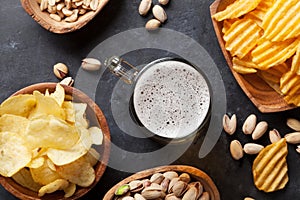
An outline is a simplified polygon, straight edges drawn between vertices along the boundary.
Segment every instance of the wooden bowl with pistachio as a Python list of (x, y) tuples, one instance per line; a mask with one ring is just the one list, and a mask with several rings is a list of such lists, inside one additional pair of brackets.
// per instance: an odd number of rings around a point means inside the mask
[(73, 200), (78, 199), (90, 191), (98, 182), (105, 171), (108, 162), (110, 151), (110, 132), (104, 115), (101, 110), (92, 99), (78, 89), (68, 86), (55, 83), (39, 83), (23, 88), (1, 103), (0, 108), (0, 133), (2, 137), (0, 139), (0, 184), (9, 192), (16, 197), (23, 200), (59, 200), (66, 199)]
[(194, 167), (183, 165), (170, 165), (168, 166), (163, 166), (145, 170), (132, 175), (133, 176), (128, 177), (115, 185), (107, 192), (103, 199), (106, 200), (143, 200), (154, 199), (177, 200), (204, 200), (208, 199), (213, 200), (220, 200), (220, 195), (216, 186), (210, 177), (202, 171)]
[(21, 0), (21, 3), (26, 12), (37, 22), (43, 27), (51, 32), (61, 34), (65, 33), (72, 32), (79, 29), (85, 25), (99, 13), (109, 0), (54, 0)]

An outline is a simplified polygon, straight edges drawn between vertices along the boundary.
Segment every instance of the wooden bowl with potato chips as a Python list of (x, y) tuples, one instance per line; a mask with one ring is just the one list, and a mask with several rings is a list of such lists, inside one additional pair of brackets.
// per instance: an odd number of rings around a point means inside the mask
[(5, 189), (18, 198), (24, 200), (51, 199), (78, 199), (87, 193), (95, 186), (102, 176), (106, 168), (110, 152), (110, 132), (104, 115), (101, 110), (92, 99), (76, 88), (55, 83), (39, 83), (23, 88), (15, 93), (0, 105), (0, 183)]
[(292, 109), (300, 106), (300, 18), (298, 14), (300, 11), (300, 2), (295, 0), (289, 1), (281, 0), (277, 1), (271, 0), (245, 0), (241, 1), (237, 0), (216, 0), (210, 7), (211, 16), (216, 35), (222, 51), (233, 75), (240, 86), (245, 93), (259, 110), (264, 113), (277, 112)]

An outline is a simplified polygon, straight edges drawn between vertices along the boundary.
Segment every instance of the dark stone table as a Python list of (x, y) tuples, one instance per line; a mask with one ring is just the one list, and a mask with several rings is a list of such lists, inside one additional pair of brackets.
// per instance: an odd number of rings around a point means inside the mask
[[(192, 0), (178, 1), (172, 0), (166, 8), (169, 19), (162, 27), (179, 32), (193, 39), (203, 47), (214, 61), (224, 82), (227, 98), (227, 108), (223, 109), (230, 114), (236, 113), (238, 117), (238, 130), (235, 135), (229, 136), (222, 132), (218, 141), (211, 152), (203, 158), (198, 157), (199, 148), (203, 141), (203, 137), (190, 144), (189, 148), (173, 162), (167, 164), (183, 164), (198, 167), (211, 176), (219, 190), (222, 199), (242, 199), (248, 195), (257, 199), (299, 199), (300, 191), (300, 155), (295, 152), (295, 145), (288, 145), (289, 152), (287, 157), (288, 165), (289, 181), (284, 190), (268, 194), (257, 190), (253, 183), (251, 168), (255, 157), (247, 155), (239, 161), (234, 161), (231, 157), (229, 151), (230, 140), (237, 139), (243, 144), (253, 141), (242, 133), (241, 128), (243, 122), (249, 114), (253, 113), (257, 115), (259, 120), (266, 120), (269, 124), (269, 129), (276, 128), (283, 135), (291, 130), (286, 126), (286, 118), (291, 117), (300, 119), (300, 110), (296, 109), (284, 112), (268, 114), (261, 114), (242, 91), (236, 82), (227, 66), (216, 39), (210, 18), (209, 7), (213, 0)], [(119, 33), (136, 28), (142, 28), (147, 20), (151, 18), (150, 14), (145, 17), (139, 16), (137, 9), (139, 0), (111, 0), (106, 6), (93, 20), (80, 30), (72, 33), (60, 35), (49, 32), (36, 23), (23, 9), (19, 1), (15, 0), (2, 1), (0, 18), (1, 26), (0, 42), (1, 46), (0, 72), (1, 76), (0, 87), (0, 102), (19, 89), (34, 83), (43, 82), (58, 82), (52, 71), (52, 66), (58, 62), (63, 62), (69, 66), (71, 76), (75, 78), (80, 71), (81, 59), (85, 58), (98, 44)], [(150, 152), (162, 147), (153, 140), (144, 140), (139, 143), (134, 137), (127, 137), (117, 126), (112, 115), (111, 107), (112, 103), (111, 94), (117, 79), (105, 71), (98, 84), (95, 99), (96, 103), (102, 108), (110, 127), (112, 143), (130, 152)], [(95, 188), (82, 199), (101, 199), (110, 187), (131, 174), (111, 167), (110, 163), (102, 178)], [(137, 65), (143, 64), (160, 57), (172, 55), (172, 53), (160, 50), (146, 49), (128, 52), (125, 56), (129, 61)], [(0, 187), (0, 200), (6, 200), (17, 199)], [(256, 142), (265, 145), (269, 143), (267, 134)], [(138, 167), (143, 158), (137, 157), (136, 162), (132, 164), (132, 168)], [(126, 160), (126, 153), (118, 155), (121, 159), (119, 165), (122, 166), (122, 161)], [(123, 42), (119, 42), (120, 48), (126, 44), (126, 37)], [(145, 163), (142, 168), (148, 168)], [(149, 167), (153, 167), (150, 160)]]

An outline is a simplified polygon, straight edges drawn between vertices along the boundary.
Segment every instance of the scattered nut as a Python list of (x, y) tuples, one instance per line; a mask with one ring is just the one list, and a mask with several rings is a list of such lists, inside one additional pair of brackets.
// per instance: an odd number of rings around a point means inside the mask
[(256, 200), (254, 198), (250, 197), (245, 197), (244, 200)]
[(233, 140), (230, 145), (230, 150), (232, 157), (236, 160), (238, 160), (242, 158), (243, 156), (243, 149), (241, 143), (237, 140)]
[(73, 80), (72, 77), (68, 77), (64, 78), (61, 82), (60, 80), (60, 84), (67, 85), (68, 86), (72, 86), (74, 82), (74, 78)]
[(265, 147), (263, 146), (258, 144), (252, 143), (248, 143), (246, 144), (245, 144), (243, 149), (246, 154), (251, 154), (249, 155), (257, 154)]
[(299, 144), (300, 142), (300, 132), (295, 132), (287, 134), (284, 136), (287, 142), (291, 144)]
[(101, 62), (99, 60), (92, 58), (86, 58), (82, 60), (82, 62), (81, 67), (86, 70), (90, 71), (94, 71), (99, 70), (101, 66)]
[(300, 155), (300, 145), (298, 145), (296, 149), (296, 150)]
[(150, 9), (152, 4), (152, 0), (142, 0), (140, 3), (139, 7), (138, 11), (139, 9), (139, 14), (143, 16), (147, 14)]
[(230, 119), (229, 116), (225, 114), (223, 117), (223, 125), (224, 131), (230, 135), (234, 134), (236, 130), (237, 124), (237, 119), (235, 114), (234, 113)]
[(58, 63), (53, 66), (53, 71), (56, 77), (60, 79), (61, 79), (65, 78), (68, 73), (68, 68), (65, 64), (61, 63)]
[(256, 123), (257, 119), (256, 115), (252, 114), (248, 116), (243, 125), (242, 129), (245, 134), (252, 134), (252, 133), (254, 130), (256, 126)]
[(280, 133), (275, 129), (271, 130), (269, 132), (269, 138), (271, 143), (273, 143), (278, 142), (281, 138)]
[(268, 127), (268, 123), (264, 121), (262, 121), (258, 123), (253, 132), (252, 135), (253, 140), (257, 140), (258, 139), (267, 131)]
[(287, 120), (287, 124), (289, 127), (295, 131), (300, 131), (300, 121), (296, 119), (290, 118), (288, 119)]
[(146, 23), (145, 28), (150, 31), (155, 30), (161, 25), (161, 22), (159, 20), (155, 19), (152, 19), (150, 20)]
[(167, 15), (164, 9), (159, 5), (155, 5), (152, 10), (152, 12), (155, 18), (157, 19), (162, 23), (164, 23), (167, 19)]
[(158, 2), (162, 5), (167, 5), (169, 2), (169, 0), (159, 0)]

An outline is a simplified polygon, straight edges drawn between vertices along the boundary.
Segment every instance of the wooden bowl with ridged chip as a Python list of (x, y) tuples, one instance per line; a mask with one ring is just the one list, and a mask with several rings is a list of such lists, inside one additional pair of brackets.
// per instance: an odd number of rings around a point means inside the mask
[[(223, 39), (222, 26), (223, 22), (219, 22), (214, 19), (212, 19), (214, 29), (221, 49), (231, 71), (234, 77), (244, 92), (257, 108), (263, 113), (270, 113), (283, 111), (288, 110), (295, 108), (295, 106), (287, 104), (281, 95), (279, 94), (265, 82), (265, 81), (255, 74), (243, 75), (238, 73), (233, 70), (232, 65), (232, 57), (229, 52), (225, 48), (225, 43)], [(212, 5), (211, 3), (210, 10), (211, 16), (218, 12), (223, 10), (230, 4), (235, 0), (216, 0)]]
[(49, 31), (55, 33), (61, 34), (75, 31), (81, 28), (85, 25), (97, 15), (103, 8), (108, 2), (110, 0), (99, 0), (98, 8), (94, 11), (89, 11), (81, 16), (74, 22), (67, 22), (63, 21), (63, 20), (59, 22), (52, 19), (47, 11), (41, 11), (40, 7), (37, 1), (38, 0), (21, 0), (21, 3), (25, 11), (38, 23), (44, 28)]
[[(94, 167), (96, 177), (92, 185), (88, 187), (79, 187), (78, 185), (76, 191), (73, 196), (65, 199), (63, 191), (57, 191), (50, 194), (46, 194), (42, 197), (38, 197), (38, 193), (30, 190), (22, 186), (15, 182), (12, 178), (0, 176), (0, 184), (9, 192), (13, 195), (20, 199), (25, 200), (73, 200), (78, 199), (83, 196), (87, 193), (98, 183), (105, 171), (109, 159), (110, 151), (110, 133), (108, 125), (105, 116), (101, 110), (94, 101), (81, 91), (75, 88), (69, 86), (61, 85), (64, 87), (67, 100), (71, 100), (75, 102), (87, 104), (86, 116), (90, 123), (94, 126), (99, 126), (103, 133), (103, 144), (94, 147), (100, 154), (100, 158), (98, 162)], [(38, 83), (21, 89), (12, 95), (25, 94), (32, 94), (35, 89), (43, 93), (48, 89), (50, 93), (54, 91), (57, 83)]]

